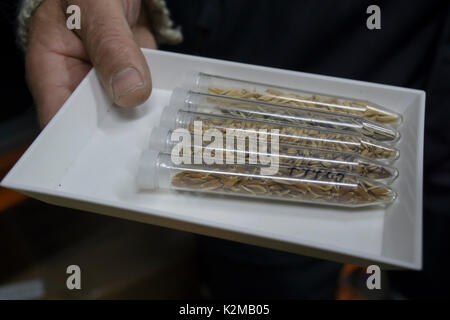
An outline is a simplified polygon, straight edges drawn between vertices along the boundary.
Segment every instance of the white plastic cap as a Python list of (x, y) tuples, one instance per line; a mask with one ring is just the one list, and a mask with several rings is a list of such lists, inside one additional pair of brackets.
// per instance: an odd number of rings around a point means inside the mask
[(165, 127), (158, 126), (153, 128), (150, 135), (149, 148), (155, 151), (164, 152), (168, 149), (168, 146), (170, 129)]
[(186, 100), (188, 96), (189, 90), (189, 89), (177, 87), (173, 90), (169, 104), (169, 106), (176, 106), (183, 107), (187, 106)]
[(186, 88), (198, 88), (199, 86), (200, 73), (196, 71), (189, 71), (184, 74), (184, 75), (182, 83), (182, 86)]
[(157, 165), (157, 161), (159, 152), (152, 150), (145, 150), (142, 154), (140, 159), (137, 178), (136, 182), (139, 189), (143, 189), (152, 190), (158, 188), (157, 171), (158, 170)]
[(163, 110), (161, 115), (160, 124), (160, 125), (164, 127), (171, 128), (169, 129), (175, 128), (177, 121), (177, 114), (181, 107), (176, 105), (171, 105), (173, 106), (166, 106)]

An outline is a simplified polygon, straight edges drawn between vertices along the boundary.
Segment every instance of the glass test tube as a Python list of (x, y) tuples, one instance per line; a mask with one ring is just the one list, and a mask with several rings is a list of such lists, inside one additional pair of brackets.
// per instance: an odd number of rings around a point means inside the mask
[[(280, 143), (313, 148), (355, 153), (373, 159), (386, 159), (392, 161), (399, 157), (399, 151), (393, 147), (369, 138), (323, 129), (312, 129), (307, 127), (297, 126), (287, 126), (255, 120), (244, 120), (227, 116), (181, 110), (177, 107), (165, 107), (161, 117), (161, 125), (170, 128), (185, 128), (194, 133), (196, 132), (195, 123), (200, 124), (203, 135), (213, 130), (217, 130), (224, 135), (234, 135), (238, 138), (244, 139), (256, 135), (266, 135), (268, 139), (272, 136), (276, 136)], [(265, 133), (260, 130), (266, 130)]]
[(384, 107), (378, 105), (372, 102), (351, 98), (341, 97), (282, 87), (274, 85), (260, 83), (196, 72), (187, 75), (185, 85), (197, 91), (252, 100), (255, 100), (298, 107), (303, 107), (318, 110), (328, 111), (336, 113), (355, 115), (367, 118), (369, 120), (384, 124), (399, 125), (402, 121), (401, 115)]
[(213, 165), (175, 164), (172, 160), (171, 155), (150, 150), (144, 152), (141, 158), (137, 179), (138, 188), (145, 190), (165, 189), (217, 194), (235, 196), (241, 196), (272, 200), (280, 200), (350, 207), (362, 207), (376, 205), (388, 205), (396, 199), (396, 193), (388, 187), (382, 184), (356, 176), (329, 172), (322, 170), (314, 170), (301, 168), (281, 170), (275, 175), (262, 175), (259, 167), (250, 165)]
[(358, 116), (353, 116), (321, 111), (300, 107), (294, 107), (258, 101), (198, 92), (183, 88), (177, 88), (173, 91), (169, 106), (179, 106), (188, 111), (211, 113), (222, 115), (227, 115), (248, 120), (258, 120), (286, 125), (297, 125), (306, 126), (312, 128), (337, 130), (345, 133), (358, 134), (371, 138), (378, 141), (391, 142), (395, 142), (401, 137), (398, 131), (386, 125), (382, 125)]
[[(276, 154), (266, 147), (262, 152), (260, 146), (249, 148), (248, 143), (244, 143), (245, 148), (241, 150), (237, 141), (232, 144), (227, 145), (225, 139), (222, 142), (221, 146), (211, 145), (211, 139), (196, 139), (192, 136), (189, 142), (188, 140), (189, 150), (178, 149), (180, 157), (182, 152), (188, 152), (192, 154), (200, 151), (202, 158), (211, 155), (215, 157), (217, 152), (222, 152), (222, 160), (231, 157), (236, 164), (240, 153), (246, 164), (251, 162), (252, 158), (255, 163), (263, 163), (260, 159), (268, 159), (277, 155), (279, 165), (285, 167), (305, 167), (320, 170), (327, 170), (337, 172), (349, 173), (361, 176), (368, 179), (379, 180), (389, 184), (398, 177), (398, 170), (381, 162), (363, 157), (355, 154), (302, 147), (286, 144), (280, 144)], [(151, 131), (149, 149), (171, 154), (177, 144), (181, 142), (183, 138), (175, 135), (173, 129), (162, 127), (154, 127)], [(197, 148), (196, 141), (200, 140), (200, 148)]]

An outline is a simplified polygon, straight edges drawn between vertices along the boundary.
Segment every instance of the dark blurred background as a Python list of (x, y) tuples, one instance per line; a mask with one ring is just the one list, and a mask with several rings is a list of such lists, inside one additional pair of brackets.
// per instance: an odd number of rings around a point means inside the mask
[[(88, 213), (48, 205), (0, 188), (0, 293), (6, 288), (25, 298), (154, 298), (243, 297), (329, 298), (345, 299), (384, 298), (436, 298), (449, 297), (450, 281), (446, 270), (450, 249), (450, 150), (450, 134), (447, 125), (450, 114), (450, 4), (446, 1), (339, 1), (199, 0), (183, 1), (167, 0), (173, 19), (182, 28), (185, 40), (178, 46), (164, 46), (160, 49), (222, 59), (421, 89), (427, 91), (424, 184), (424, 271), (392, 271), (385, 273), (389, 283), (379, 295), (364, 291), (365, 276), (362, 268), (317, 260), (213, 239)], [(24, 80), (23, 53), (16, 47), (15, 32), (18, 1), (1, 0), (0, 5), (3, 75), (0, 79), (3, 100), (0, 119), (0, 178), (5, 175), (39, 131), (34, 114), (33, 103)], [(80, 294), (71, 293), (55, 284), (65, 282), (65, 267), (78, 261), (89, 271), (89, 286)], [(380, 5), (382, 14), (382, 29), (373, 31), (366, 29), (366, 8), (371, 4)], [(180, 250), (179, 242), (185, 243), (187, 249)]]

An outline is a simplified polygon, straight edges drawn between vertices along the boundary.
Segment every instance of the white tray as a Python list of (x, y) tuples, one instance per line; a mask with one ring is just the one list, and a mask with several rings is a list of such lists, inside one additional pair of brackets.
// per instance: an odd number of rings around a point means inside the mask
[[(150, 99), (143, 105), (135, 109), (123, 109), (113, 106), (102, 91), (94, 71), (90, 72), (54, 118), (0, 184), (49, 203), (168, 227), (322, 258), (357, 264), (375, 263), (387, 267), (420, 269), (422, 265), (422, 177), (425, 95), (423, 91), (236, 63), (144, 49), (152, 74), (154, 88)], [(379, 208), (351, 210), (328, 207), (222, 197), (202, 196), (169, 192), (139, 193), (134, 185), (139, 154), (148, 144), (150, 128), (158, 123), (161, 110), (168, 101), (173, 88), (181, 85), (183, 73), (199, 71), (314, 91), (369, 100), (401, 112), (405, 122), (400, 128), (402, 137), (397, 146), (402, 154), (396, 164), (400, 173), (393, 186), (399, 194), (396, 203), (386, 209)]]

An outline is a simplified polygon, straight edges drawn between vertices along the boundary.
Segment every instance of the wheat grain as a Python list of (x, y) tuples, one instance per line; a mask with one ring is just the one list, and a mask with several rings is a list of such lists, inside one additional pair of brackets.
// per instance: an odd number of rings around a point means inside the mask
[(176, 188), (184, 190), (199, 191), (252, 196), (275, 199), (312, 202), (359, 206), (390, 202), (396, 197), (390, 189), (382, 185), (359, 179), (351, 175), (333, 173), (326, 171), (297, 168), (283, 168), (274, 176), (262, 176), (257, 174), (257, 168), (243, 169), (238, 166), (229, 166), (225, 168), (208, 169), (208, 172), (200, 172), (187, 169), (174, 175), (171, 181), (172, 185)]
[(230, 89), (224, 88), (212, 87), (207, 89), (209, 93), (228, 96), (245, 99), (256, 100), (278, 104), (282, 104), (295, 107), (304, 107), (313, 109), (360, 116), (379, 123), (388, 124), (395, 124), (399, 122), (399, 116), (391, 112), (379, 108), (367, 102), (351, 100), (345, 100), (331, 97), (327, 97), (316, 95), (307, 96), (291, 93), (286, 93), (280, 90), (268, 89), (262, 94), (257, 92), (244, 89)]

